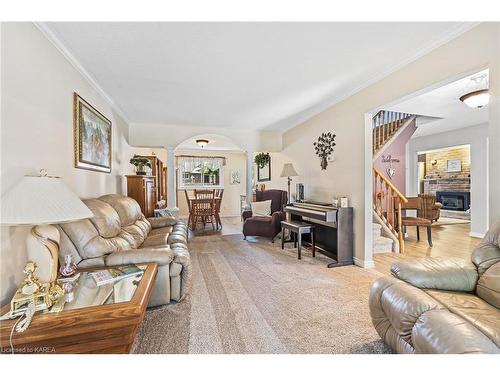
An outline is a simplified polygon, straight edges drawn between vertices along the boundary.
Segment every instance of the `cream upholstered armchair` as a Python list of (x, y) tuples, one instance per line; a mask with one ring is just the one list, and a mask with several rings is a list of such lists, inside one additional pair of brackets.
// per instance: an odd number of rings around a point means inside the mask
[(94, 214), (92, 218), (59, 225), (58, 228), (61, 235), (59, 256), (61, 262), (67, 254), (71, 255), (75, 263), (81, 268), (100, 266), (113, 266), (134, 263), (146, 263), (153, 262), (158, 264), (158, 271), (149, 306), (154, 306), (182, 300), (186, 294), (190, 283), (190, 258), (187, 246), (188, 237), (186, 224), (171, 218), (163, 217), (146, 219), (142, 213), (138, 204), (133, 198), (112, 194), (83, 201)]

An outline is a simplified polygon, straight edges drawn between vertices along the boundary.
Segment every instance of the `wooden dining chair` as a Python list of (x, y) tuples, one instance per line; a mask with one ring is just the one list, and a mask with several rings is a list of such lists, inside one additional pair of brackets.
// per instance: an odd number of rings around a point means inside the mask
[(215, 229), (216, 218), (215, 213), (216, 208), (215, 199), (215, 190), (200, 190), (194, 189), (194, 199), (191, 204), (192, 208), (193, 222), (193, 229), (195, 229), (200, 220), (203, 224), (204, 229), (207, 223), (211, 223), (214, 231)]
[(419, 215), (423, 210), (423, 201), (421, 197), (407, 197), (409, 203), (401, 203), (401, 211), (412, 210), (417, 210), (417, 217), (412, 217), (404, 215), (398, 212), (397, 215), (401, 214), (401, 220), (403, 231), (403, 233), (406, 233), (406, 228), (409, 226), (416, 226), (417, 240), (418, 242), (420, 239), (420, 233), (419, 228), (424, 226), (427, 230), (427, 237), (429, 246), (432, 247), (432, 221), (424, 217), (420, 217)]
[(215, 216), (217, 224), (217, 228), (218, 230), (222, 229), (222, 224), (220, 216), (220, 211), (222, 199), (224, 191), (224, 189), (216, 189), (215, 194), (216, 202), (215, 200), (216, 207), (215, 212)]

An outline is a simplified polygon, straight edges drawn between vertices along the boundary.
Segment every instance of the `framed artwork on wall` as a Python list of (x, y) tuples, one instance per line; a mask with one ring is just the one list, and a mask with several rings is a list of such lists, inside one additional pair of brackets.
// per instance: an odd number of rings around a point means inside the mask
[(272, 180), (271, 179), (271, 160), (269, 159), (268, 163), (262, 167), (261, 166), (257, 166), (257, 178), (259, 182), (268, 181)]
[(447, 160), (447, 172), (461, 172), (461, 160), (459, 159), (454, 159), (450, 160)]
[(108, 173), (111, 173), (112, 157), (112, 123), (91, 105), (76, 93), (74, 93), (74, 139), (75, 167), (78, 168)]

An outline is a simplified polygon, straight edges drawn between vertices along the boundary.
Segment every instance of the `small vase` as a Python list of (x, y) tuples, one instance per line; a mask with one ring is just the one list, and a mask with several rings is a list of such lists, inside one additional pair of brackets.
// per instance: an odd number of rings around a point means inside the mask
[(322, 157), (321, 160), (321, 168), (322, 170), (326, 170), (327, 166), (328, 166), (328, 162), (326, 157)]

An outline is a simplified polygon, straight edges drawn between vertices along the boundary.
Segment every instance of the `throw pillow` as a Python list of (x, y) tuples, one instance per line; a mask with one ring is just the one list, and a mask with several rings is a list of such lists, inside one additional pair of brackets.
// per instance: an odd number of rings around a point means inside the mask
[(270, 216), (271, 214), (271, 200), (265, 200), (267, 201), (253, 202), (251, 203), (252, 215), (255, 216)]

